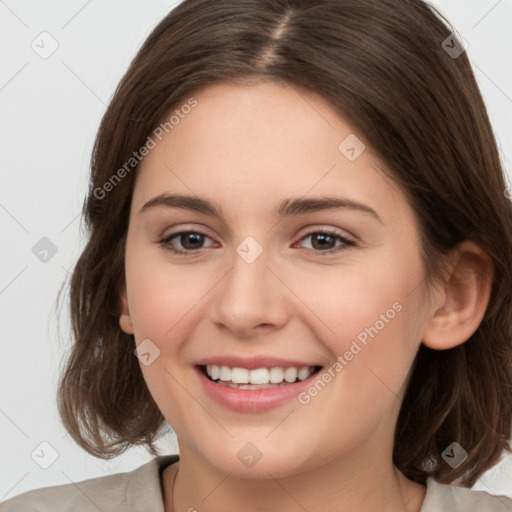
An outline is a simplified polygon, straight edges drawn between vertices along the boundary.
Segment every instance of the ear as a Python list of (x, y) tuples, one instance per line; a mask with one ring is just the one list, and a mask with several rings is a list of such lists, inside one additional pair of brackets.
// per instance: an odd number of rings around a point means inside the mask
[(493, 279), (493, 267), (492, 262), (485, 252), (475, 243), (471, 241), (464, 241), (455, 249), (451, 259), (451, 263), (444, 282), (436, 289), (432, 303), (432, 311), (422, 338), (423, 344), (432, 349), (439, 350), (450, 349), (467, 341), (474, 333), (482, 321), (490, 299)]
[(119, 319), (119, 323), (122, 330), (127, 334), (134, 334), (134, 332), (130, 314), (129, 311), (127, 297), (126, 289), (126, 285), (124, 283), (121, 290), (120, 298), (121, 308), (121, 313)]

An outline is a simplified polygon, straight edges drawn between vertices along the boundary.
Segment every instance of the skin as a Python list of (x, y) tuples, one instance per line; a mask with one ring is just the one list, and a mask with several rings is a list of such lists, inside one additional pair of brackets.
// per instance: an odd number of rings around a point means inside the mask
[[(174, 491), (174, 510), (222, 511), (250, 510), (309, 511), (419, 511), (426, 488), (407, 479), (392, 464), (393, 433), (413, 359), (421, 343), (442, 350), (466, 341), (479, 325), (489, 298), (491, 277), (488, 259), (476, 245), (465, 241), (447, 260), (445, 282), (435, 287), (427, 283), (421, 255), (417, 219), (399, 187), (380, 170), (380, 163), (369, 147), (352, 163), (337, 148), (355, 130), (321, 98), (292, 87), (265, 82), (249, 86), (223, 84), (212, 86), (194, 95), (199, 104), (146, 156), (138, 171), (131, 208), (126, 250), (126, 285), (121, 297), (123, 308), (119, 326), (139, 343), (149, 338), (161, 352), (149, 366), (140, 365), (148, 388), (179, 440), (180, 462), (165, 469), (162, 478), (166, 512), (172, 511), (172, 481), (179, 469)], [(222, 354), (263, 355), (297, 359), (328, 367), (349, 349), (353, 340), (397, 302), (403, 307), (306, 406), (294, 399), (259, 414), (232, 411), (212, 401), (200, 388), (193, 366), (198, 359)], [(284, 198), (327, 195), (346, 198), (372, 208), (380, 218), (349, 208), (320, 211), (279, 219), (273, 211)], [(206, 214), (160, 206), (141, 211), (142, 205), (163, 192), (197, 195), (223, 207), (224, 221)], [(200, 248), (184, 256), (175, 255), (157, 240), (182, 230), (207, 234)], [(264, 250), (251, 264), (238, 255), (235, 249), (250, 235)], [(339, 239), (328, 239), (326, 249), (344, 247), (341, 251), (326, 255), (315, 233), (329, 228), (355, 243), (346, 247)], [(249, 469), (236, 454), (249, 441), (263, 456)], [(184, 250), (187, 239), (175, 237), (172, 246)]]

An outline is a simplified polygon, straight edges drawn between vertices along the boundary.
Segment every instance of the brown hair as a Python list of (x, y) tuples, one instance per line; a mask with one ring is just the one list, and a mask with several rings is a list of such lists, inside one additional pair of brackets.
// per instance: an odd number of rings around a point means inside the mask
[[(425, 268), (430, 275), (438, 275), (440, 257), (466, 238), (476, 241), (493, 260), (494, 278), (490, 302), (480, 327), (466, 343), (444, 352), (420, 346), (396, 426), (393, 463), (411, 480), (423, 483), (429, 475), (444, 483), (459, 478), (468, 486), (498, 460), (511, 435), (512, 405), (512, 278), (509, 260), (512, 250), (512, 215), (496, 143), (483, 101), (466, 54), (450, 55), (441, 45), (452, 33), (443, 17), (419, 0), (185, 0), (162, 20), (145, 41), (119, 85), (101, 122), (92, 154), (90, 188), (83, 208), (89, 239), (75, 267), (70, 284), (72, 323), (75, 341), (59, 384), (59, 409), (66, 429), (87, 452), (107, 459), (135, 444), (147, 445), (152, 454), (165, 421), (147, 388), (134, 352), (134, 339), (119, 329), (119, 295), (124, 283), (124, 250), (135, 174), (125, 165), (164, 116), (198, 90), (215, 83), (266, 80), (288, 83), (324, 97), (360, 133), (407, 195), (420, 221)], [(470, 454), (458, 468), (452, 468), (441, 459), (441, 452), (455, 440)]]

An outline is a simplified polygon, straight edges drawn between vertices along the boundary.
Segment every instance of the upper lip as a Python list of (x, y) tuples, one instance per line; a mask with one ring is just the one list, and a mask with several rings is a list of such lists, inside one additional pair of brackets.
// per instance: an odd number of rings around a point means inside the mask
[(261, 368), (284, 367), (284, 368), (291, 367), (301, 368), (304, 367), (321, 366), (321, 365), (310, 362), (279, 358), (274, 356), (266, 355), (247, 357), (243, 357), (232, 355), (224, 355), (220, 356), (214, 356), (201, 359), (196, 362), (197, 366), (215, 365), (220, 366), (227, 366), (231, 368), (239, 368), (254, 369)]

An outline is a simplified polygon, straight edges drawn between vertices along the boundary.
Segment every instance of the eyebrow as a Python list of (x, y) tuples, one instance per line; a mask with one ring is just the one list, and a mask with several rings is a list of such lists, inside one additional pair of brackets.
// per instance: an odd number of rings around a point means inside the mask
[[(283, 200), (275, 210), (276, 215), (281, 218), (328, 210), (339, 209), (345, 209), (357, 211), (372, 216), (382, 224), (382, 220), (374, 209), (364, 204), (341, 197), (331, 196), (320, 196), (322, 197), (304, 198), (290, 198)], [(189, 195), (164, 193), (154, 197), (144, 204), (140, 210), (139, 215), (155, 207), (179, 208), (215, 217), (226, 223), (222, 208), (219, 204), (213, 203), (197, 196)]]

